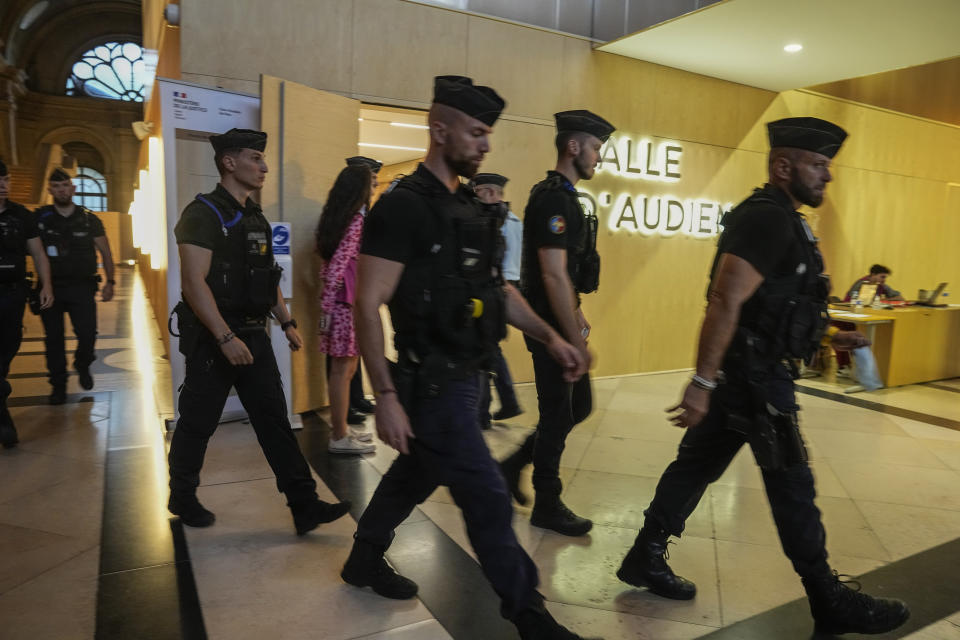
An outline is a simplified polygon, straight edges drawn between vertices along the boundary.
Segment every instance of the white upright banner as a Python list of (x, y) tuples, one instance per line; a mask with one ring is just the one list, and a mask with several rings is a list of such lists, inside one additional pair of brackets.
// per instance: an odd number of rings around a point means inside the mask
[[(158, 78), (160, 98), (166, 197), (166, 226), (168, 254), (167, 291), (168, 316), (181, 297), (179, 258), (174, 229), (182, 210), (199, 193), (208, 193), (214, 189), (219, 179), (214, 162), (214, 153), (207, 136), (225, 132), (232, 128), (258, 129), (260, 119), (260, 97), (200, 86), (184, 82)], [(185, 361), (179, 350), (178, 338), (170, 336), (170, 360), (174, 406), (177, 407), (177, 395), (185, 375)], [(233, 391), (227, 401), (222, 417), (223, 421), (240, 419), (246, 414)], [(289, 396), (290, 364), (281, 368), (285, 388)]]

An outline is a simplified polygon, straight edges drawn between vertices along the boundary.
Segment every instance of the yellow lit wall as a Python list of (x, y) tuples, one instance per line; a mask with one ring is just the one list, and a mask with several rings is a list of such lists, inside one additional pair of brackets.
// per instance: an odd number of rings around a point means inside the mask
[[(682, 198), (708, 197), (721, 202), (737, 202), (765, 180), (766, 152), (765, 122), (786, 116), (809, 115), (833, 120), (851, 132), (849, 142), (835, 160), (835, 178), (823, 206), (811, 216), (839, 291), (876, 261), (893, 268), (892, 284), (909, 295), (945, 279), (960, 287), (960, 254), (953, 246), (960, 235), (960, 213), (953, 183), (960, 183), (960, 128), (801, 91), (778, 94), (595, 51), (586, 40), (398, 0), (299, 0), (278, 5), (250, 0), (182, 0), (182, 71), (185, 80), (256, 92), (262, 72), (371, 103), (426, 108), (435, 74), (463, 74), (495, 87), (509, 103), (494, 132), (492, 151), (482, 168), (510, 176), (507, 195), (521, 216), (529, 189), (554, 162), (552, 113), (563, 109), (586, 108), (601, 114), (632, 138), (676, 142), (683, 146), (682, 179), (675, 185), (643, 183), (649, 194), (669, 188)], [(585, 298), (585, 310), (594, 327), (591, 345), (598, 354), (595, 374), (608, 375), (691, 367), (714, 240), (680, 234), (671, 237), (613, 232), (603, 219), (599, 247), (604, 260), (600, 291)], [(532, 368), (521, 341), (512, 336), (504, 349), (518, 380), (531, 380)], [(583, 188), (613, 192), (627, 189), (607, 175)]]

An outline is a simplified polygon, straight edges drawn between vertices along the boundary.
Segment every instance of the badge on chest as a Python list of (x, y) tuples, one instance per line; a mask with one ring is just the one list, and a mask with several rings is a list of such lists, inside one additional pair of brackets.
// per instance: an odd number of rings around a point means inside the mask
[(246, 235), (246, 250), (248, 255), (255, 256), (266, 256), (268, 248), (267, 239), (267, 234), (263, 231), (248, 231)]

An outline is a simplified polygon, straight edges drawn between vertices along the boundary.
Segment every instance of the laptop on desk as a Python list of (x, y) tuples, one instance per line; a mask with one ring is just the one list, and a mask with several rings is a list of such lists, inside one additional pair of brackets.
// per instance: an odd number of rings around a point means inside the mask
[(937, 288), (933, 291), (930, 294), (925, 300), (918, 300), (914, 303), (918, 306), (933, 307), (946, 307), (946, 304), (938, 304), (937, 301), (948, 284), (947, 282), (941, 282)]

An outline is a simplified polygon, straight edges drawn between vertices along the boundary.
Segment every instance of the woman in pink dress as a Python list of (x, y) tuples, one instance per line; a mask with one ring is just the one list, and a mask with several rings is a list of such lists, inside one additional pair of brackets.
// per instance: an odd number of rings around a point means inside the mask
[(357, 264), (365, 212), (369, 205), (372, 189), (372, 174), (368, 167), (360, 166), (348, 166), (341, 171), (329, 193), (319, 221), (316, 233), (317, 250), (323, 260), (320, 276), (323, 285), (320, 301), (321, 308), (319, 334), (319, 348), (330, 360), (328, 381), (332, 430), (328, 450), (333, 453), (369, 453), (375, 450), (371, 433), (348, 426), (346, 419), (349, 406), (349, 383), (358, 366), (359, 354), (354, 325), (353, 306)]

